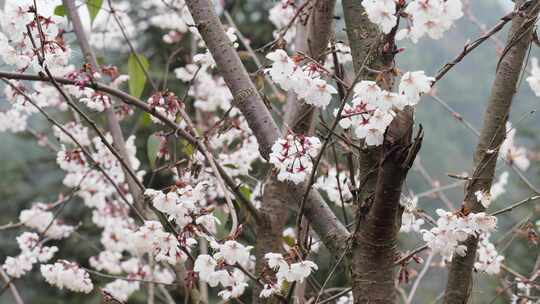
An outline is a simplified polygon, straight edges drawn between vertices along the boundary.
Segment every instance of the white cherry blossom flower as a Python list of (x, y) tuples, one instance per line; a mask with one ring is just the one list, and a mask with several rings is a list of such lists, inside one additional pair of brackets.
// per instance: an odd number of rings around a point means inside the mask
[(381, 29), (383, 33), (388, 34), (397, 23), (396, 10), (396, 4), (394, 0), (363, 0), (362, 4), (365, 9), (367, 14), (370, 21), (378, 25)]
[(61, 289), (65, 288), (72, 291), (77, 292), (87, 293), (91, 292), (94, 287), (87, 272), (76, 264), (65, 260), (60, 260), (53, 264), (44, 264), (40, 267), (42, 275), (49, 284), (54, 285)]
[(310, 173), (313, 166), (312, 159), (316, 157), (321, 144), (318, 138), (314, 137), (307, 137), (302, 135), (288, 134), (285, 138), (279, 139), (272, 147), (272, 151), (270, 155), (270, 163), (274, 164), (279, 171), (277, 178), (281, 181), (289, 180), (296, 184), (297, 184), (305, 180), (306, 176)]

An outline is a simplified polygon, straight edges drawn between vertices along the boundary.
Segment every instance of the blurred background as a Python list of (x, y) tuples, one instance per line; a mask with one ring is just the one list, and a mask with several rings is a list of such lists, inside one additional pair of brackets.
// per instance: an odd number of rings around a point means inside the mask
[[(28, 134), (0, 133), (0, 226), (16, 220), (19, 211), (29, 207), (33, 202), (54, 202), (60, 193), (69, 193), (62, 183), (63, 173), (57, 167), (54, 153), (36, 143), (35, 137)], [(472, 158), (477, 137), (431, 96), (424, 96), (416, 111), (416, 122), (423, 125), (426, 135), (419, 155), (422, 165), (432, 178), (442, 186), (456, 183), (447, 173), (471, 172)], [(398, 56), (398, 68), (404, 71), (425, 70), (427, 75), (434, 75), (446, 62), (450, 61), (462, 50), (464, 45), (482, 34), (482, 24), (489, 28), (514, 7), (511, 0), (473, 0), (467, 8), (467, 12), (441, 40), (421, 39), (417, 45), (404, 41), (397, 44), (406, 50)], [(504, 30), (471, 53), (437, 84), (434, 93), (477, 129), (481, 127), (484, 110), (494, 76), (498, 55), (507, 37)], [(508, 266), (525, 275), (531, 271), (540, 252), (537, 246), (529, 241), (531, 231), (537, 231), (538, 209), (531, 204), (499, 217), (499, 231), (491, 237), (499, 251), (504, 253)], [(530, 89), (523, 80), (515, 99), (510, 119), (516, 129), (516, 145), (527, 146), (531, 167), (524, 173), (534, 185), (540, 185), (539, 170), (540, 120), (536, 111), (540, 102)], [(174, 76), (172, 70), (189, 62), (189, 57), (185, 52), (171, 63), (167, 72), (164, 68), (168, 57), (176, 48), (162, 41), (163, 30), (150, 26), (137, 33), (136, 49), (149, 59), (151, 76), (159, 82), (168, 73), (168, 88), (181, 96), (186, 88)], [(240, 30), (251, 42), (255, 50), (272, 40), (273, 25), (268, 21), (268, 11), (276, 2), (261, 0), (238, 0), (229, 2), (228, 7)], [(71, 223), (81, 222), (85, 235), (74, 235), (59, 244), (60, 250), (56, 258), (76, 259), (83, 264), (88, 263), (88, 258), (98, 252), (92, 244), (99, 241), (89, 221), (84, 219), (89, 211), (75, 201), (67, 207), (63, 214), (64, 219)], [(98, 293), (83, 296), (53, 288), (44, 282), (35, 266), (33, 272), (15, 282), (27, 303), (99, 303)], [(476, 274), (472, 303), (490, 303), (508, 276), (504, 271), (498, 276)], [(426, 276), (414, 303), (432, 303), (444, 288), (446, 277), (445, 267), (433, 267)], [(498, 168), (498, 174), (509, 170), (509, 181), (506, 193), (498, 198), (490, 207), (495, 210), (532, 195), (530, 191), (508, 167), (501, 163)], [(147, 118), (138, 112), (123, 125), (127, 133), (137, 131), (138, 156), (147, 167), (146, 137), (154, 131)], [(18, 250), (15, 238), (21, 231), (15, 230), (0, 231), (0, 263), (9, 255), (16, 255)], [(97, 51), (98, 55), (104, 63), (117, 65), (122, 72), (127, 73), (127, 51)], [(405, 191), (418, 194), (433, 188), (418, 170), (411, 170)], [(125, 1), (122, 7), (128, 10), (133, 22), (143, 22), (152, 16), (152, 10), (142, 10), (139, 1)], [(324, 249), (316, 255), (320, 270), (314, 275), (319, 282), (323, 281), (333, 263)], [(433, 216), (435, 208), (446, 208), (441, 200), (432, 195), (420, 198), (418, 206)], [(422, 242), (419, 234), (402, 234), (401, 250), (416, 248)], [(444, 191), (455, 207), (459, 206), (463, 196), (463, 186)], [(336, 34), (338, 40), (347, 41), (341, 15), (341, 4), (338, 0)], [(347, 272), (342, 268), (331, 282), (330, 286), (345, 286)], [(31, 122), (31, 128), (37, 132), (48, 131), (48, 125), (37, 116)], [(130, 299), (130, 303), (144, 303), (144, 294), (138, 292)], [(6, 291), (0, 297), (0, 303), (11, 303), (11, 295)], [(74, 63), (80, 62), (80, 51), (74, 46)], [(540, 56), (534, 43), (529, 56)], [(39, 0), (52, 9), (59, 3)], [(0, 110), (8, 104), (4, 97), (0, 95)], [(251, 61), (247, 59), (246, 63), (251, 72), (257, 70)], [(500, 296), (492, 303), (506, 303), (506, 297)], [(12, 70), (9, 66), (0, 63), (0, 70)], [(67, 41), (74, 42), (74, 36), (68, 33)], [(0, 0), (0, 8), (7, 1)], [(21, 0), (6, 0), (17, 3)]]

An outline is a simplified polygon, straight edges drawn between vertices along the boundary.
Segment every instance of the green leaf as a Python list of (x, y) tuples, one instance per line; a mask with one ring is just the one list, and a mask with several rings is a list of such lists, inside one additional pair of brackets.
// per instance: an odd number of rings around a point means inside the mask
[(146, 81), (146, 76), (143, 70), (148, 70), (149, 64), (147, 59), (143, 56), (139, 54), (131, 54), (128, 60), (129, 87), (130, 94), (138, 99), (140, 97), (144, 89)]
[(148, 137), (147, 142), (147, 154), (151, 169), (152, 168), (153, 170), (155, 168), (155, 164), (159, 150), (160, 143), (160, 139), (155, 135), (153, 134)]
[(140, 123), (142, 127), (147, 127), (151, 126), (152, 123), (151, 116), (150, 114), (145, 112), (145, 113), (142, 114), (139, 119), (139, 123)]
[(225, 164), (222, 166), (228, 168), (233, 169), (237, 169), (238, 167), (237, 165), (231, 164)]
[(194, 147), (186, 141), (184, 144), (183, 152), (187, 155), (188, 158), (191, 158), (193, 155), (195, 151)]
[(105, 60), (103, 56), (98, 56), (97, 55), (96, 60), (99, 66), (100, 65), (105, 65)]
[(66, 16), (66, 11), (64, 6), (63, 5), (59, 5), (55, 7), (54, 11), (54, 15), (61, 16)]
[(290, 236), (284, 236), (282, 237), (284, 242), (284, 243), (291, 247), (293, 247), (294, 246), (296, 242), (295, 238), (294, 238)]
[(229, 214), (225, 212), (220, 208), (216, 208), (213, 212), (212, 215), (214, 215), (220, 222), (221, 223), (216, 225), (216, 236), (219, 238), (223, 238), (227, 236), (228, 232), (227, 228), (227, 224), (229, 220)]
[(197, 288), (190, 288), (191, 300), (191, 304), (198, 304), (202, 302), (201, 299), (201, 295)]
[(248, 186), (244, 185), (242, 185), (239, 190), (242, 195), (249, 201), (251, 198), (252, 191), (251, 190)]
[(103, 0), (87, 0), (86, 2), (89, 13), (91, 20), (92, 24), (98, 14), (100, 10), (103, 3)]

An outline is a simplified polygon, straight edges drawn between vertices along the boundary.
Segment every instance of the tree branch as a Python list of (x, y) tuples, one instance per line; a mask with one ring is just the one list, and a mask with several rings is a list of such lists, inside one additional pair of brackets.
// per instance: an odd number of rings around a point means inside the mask
[[(130, 192), (132, 194), (135, 205), (139, 210), (145, 210), (144, 201), (142, 195), (143, 191), (139, 186), (136, 179), (129, 174), (132, 169), (127, 152), (125, 141), (119, 122), (112, 108), (109, 108), (105, 110), (107, 121), (109, 131), (113, 139), (113, 145), (116, 149), (121, 157), (126, 161), (127, 168), (123, 167), (123, 169)], [(99, 71), (99, 66), (84, 31), (74, 0), (63, 0), (63, 4), (66, 9), (67, 14), (73, 26), (73, 30), (77, 38), (77, 41), (84, 55), (86, 62), (90, 64), (95, 71)]]
[[(259, 144), (262, 157), (267, 160), (272, 146), (281, 135), (262, 99), (255, 88), (249, 76), (238, 55), (227, 37), (220, 21), (216, 15), (212, 3), (207, 0), (187, 0), (186, 3), (198, 28), (201, 35), (214, 59), (221, 74), (234, 97), (234, 103), (240, 110), (245, 117)], [(310, 211), (305, 213), (318, 233), (325, 240), (325, 245), (330, 248), (340, 248), (339, 241), (348, 236), (348, 232), (335, 216), (331, 210), (316, 192), (312, 190), (311, 195), (313, 199), (309, 201), (311, 206), (307, 206)], [(293, 193), (293, 198), (300, 198), (298, 188), (304, 189), (305, 183), (296, 186), (290, 185), (288, 193)], [(338, 238), (327, 238), (326, 235), (338, 235)]]

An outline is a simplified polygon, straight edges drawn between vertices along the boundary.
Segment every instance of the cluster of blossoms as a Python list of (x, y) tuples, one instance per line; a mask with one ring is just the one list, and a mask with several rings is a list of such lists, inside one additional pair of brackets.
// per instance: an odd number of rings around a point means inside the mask
[[(40, 57), (52, 74), (61, 76), (73, 69), (68, 64), (71, 53), (70, 48), (64, 42), (63, 38), (65, 18), (54, 16), (43, 16), (37, 12), (33, 5), (8, 2), (0, 13), (0, 58), (2, 62), (15, 68), (19, 72), (37, 72), (42, 71)], [(9, 86), (6, 86), (4, 93), (12, 107), (6, 111), (0, 112), (0, 131), (20, 132), (26, 130), (28, 117), (38, 111), (35, 107), (27, 102), (25, 98)], [(66, 106), (56, 89), (42, 83), (33, 85), (39, 93), (30, 93), (16, 82), (12, 80), (12, 84), (17, 85), (20, 89), (31, 97), (37, 100), (40, 107), (54, 107), (61, 110), (66, 110)], [(34, 47), (30, 35), (34, 41), (39, 52), (34, 51)]]
[(259, 159), (259, 146), (256, 139), (243, 116), (232, 112), (227, 120), (231, 127), (223, 132), (219, 132), (210, 138), (210, 146), (215, 150), (221, 149), (222, 153), (219, 154), (219, 162), (223, 167), (227, 174), (233, 177), (244, 175), (248, 175), (253, 163)]
[(406, 198), (402, 198), (400, 201), (400, 205), (404, 208), (402, 216), (402, 221), (401, 223), (400, 232), (408, 233), (409, 232), (421, 232), (421, 226), (425, 223), (424, 219), (416, 218), (416, 214), (415, 214), (418, 201), (418, 197), (413, 197), (412, 199)]
[(362, 5), (365, 9), (367, 14), (370, 21), (378, 25), (383, 32), (383, 33), (388, 34), (397, 24), (397, 19), (396, 15), (397, 9), (397, 4), (395, 0), (385, 0), (381, 1), (373, 0), (363, 0)]
[(527, 155), (527, 148), (520, 146), (516, 146), (514, 142), (514, 138), (516, 133), (516, 129), (512, 127), (511, 123), (507, 121), (506, 128), (506, 138), (503, 143), (500, 147), (499, 151), (499, 155), (507, 162), (514, 165), (519, 169), (524, 171), (528, 169), (530, 165), (530, 161)]
[(167, 193), (150, 189), (146, 190), (145, 194), (150, 197), (155, 208), (167, 215), (169, 220), (175, 223), (177, 227), (183, 230), (188, 230), (203, 235), (214, 234), (216, 231), (216, 224), (220, 223), (218, 219), (211, 214), (209, 209), (203, 208), (206, 205), (207, 191), (215, 191), (215, 187), (211, 187), (207, 182), (201, 182), (194, 187), (187, 185), (181, 188), (176, 189)]
[(187, 258), (180, 247), (180, 243), (174, 234), (164, 231), (162, 225), (156, 221), (145, 221), (144, 225), (137, 230), (127, 232), (127, 235), (129, 243), (129, 250), (141, 256), (145, 254), (151, 254), (157, 262), (163, 261), (173, 265), (183, 262)]
[[(153, 12), (149, 21), (149, 25), (168, 31), (162, 38), (163, 41), (168, 44), (173, 44), (181, 40), (183, 35), (190, 31), (189, 25), (194, 23), (190, 13), (184, 0), (176, 0), (168, 1), (168, 3), (158, 0), (145, 0), (140, 3), (144, 10), (150, 10)], [(172, 7), (176, 8), (173, 10), (169, 9)]]
[[(101, 49), (112, 50), (127, 50), (128, 46), (125, 42), (125, 36), (136, 45), (136, 39), (133, 39), (139, 31), (141, 31), (148, 27), (149, 23), (145, 22), (140, 25), (136, 24), (128, 14), (130, 7), (129, 1), (115, 1), (113, 6), (108, 10), (101, 9), (99, 14), (95, 18), (92, 23), (92, 31), (90, 31), (89, 41), (93, 48), (103, 50)], [(114, 10), (114, 16), (111, 14)]]
[(427, 242), (427, 246), (435, 252), (439, 252), (444, 261), (451, 261), (454, 254), (462, 256), (466, 255), (466, 246), (460, 243), (464, 241), (470, 236), (479, 237), (495, 230), (497, 222), (496, 217), (488, 215), (484, 213), (470, 213), (466, 216), (446, 211), (439, 209), (435, 210), (439, 216), (435, 226), (429, 230), (420, 230), (423, 235), (423, 239)]
[(353, 196), (351, 190), (352, 185), (351, 185), (348, 174), (342, 170), (338, 173), (335, 167), (331, 167), (328, 171), (326, 175), (321, 175), (313, 186), (317, 189), (321, 190), (325, 192), (328, 198), (328, 200), (338, 205), (343, 201), (343, 203), (348, 203), (352, 200)]
[[(269, 11), (269, 21), (278, 29), (274, 33), (274, 37), (278, 37), (281, 31), (287, 26), (294, 17), (296, 13), (296, 10), (294, 1), (288, 0), (279, 0)], [(288, 43), (292, 43), (296, 34), (296, 30), (295, 26), (291, 26), (283, 36), (283, 39)]]
[(244, 267), (250, 268), (252, 262), (250, 254), (251, 246), (245, 246), (234, 240), (228, 240), (221, 244), (213, 240), (209, 243), (215, 252), (213, 256), (202, 254), (198, 256), (194, 264), (194, 271), (197, 272), (200, 280), (208, 283), (211, 287), (215, 287), (220, 284), (224, 289), (217, 294), (225, 300), (238, 297), (242, 295), (248, 285), (247, 278), (240, 269), (230, 267), (237, 265)]
[(43, 246), (43, 242), (40, 242), (38, 234), (29, 232), (25, 232), (16, 238), (21, 251), (20, 254), (15, 257), (8, 256), (5, 261), (3, 267), (8, 275), (14, 278), (18, 278), (30, 271), (35, 263), (40, 262), (46, 262), (52, 258), (54, 254), (58, 251), (58, 247), (54, 246), (49, 247), (47, 246)]
[(34, 203), (30, 209), (25, 209), (20, 212), (19, 219), (22, 224), (37, 231), (47, 237), (53, 239), (60, 239), (68, 237), (74, 230), (73, 226), (62, 224), (60, 220), (55, 218), (54, 214), (50, 211), (52, 206), (41, 203)]
[(491, 197), (491, 201), (495, 200), (499, 197), (506, 192), (506, 187), (508, 183), (509, 172), (505, 171), (500, 174), (500, 175), (496, 183), (493, 184), (490, 190), (489, 196)]
[[(153, 110), (162, 115), (168, 119), (175, 122), (180, 108), (184, 106), (174, 93), (169, 91), (164, 92), (156, 92), (148, 99), (148, 103)], [(151, 119), (154, 123), (163, 124), (163, 122), (157, 118), (151, 115)]]
[(499, 255), (493, 243), (489, 242), (489, 233), (488, 233), (481, 236), (478, 244), (476, 261), (473, 267), (478, 271), (482, 271), (488, 274), (496, 274), (500, 272), (501, 264), (505, 256)]
[[(110, 96), (95, 90), (86, 86), (95, 80), (99, 80), (102, 76), (99, 73), (86, 68), (79, 71), (74, 71), (65, 76), (67, 78), (76, 82), (76, 85), (69, 85), (65, 86), (66, 91), (78, 99), (81, 103), (85, 104), (88, 108), (98, 112), (102, 112), (113, 107), (113, 101)], [(112, 79), (111, 86), (117, 87), (128, 80), (130, 76), (124, 75), (115, 75)], [(121, 120), (123, 115), (117, 114)]]
[[(39, 56), (44, 60), (53, 74), (60, 74), (66, 69), (69, 59), (71, 51), (65, 44), (62, 36), (63, 32), (62, 27), (66, 19), (56, 16), (43, 17), (36, 12), (36, 8), (28, 4), (8, 4), (3, 12), (0, 24), (2, 31), (0, 34), (0, 58), (7, 64), (15, 66), (18, 71), (41, 71)], [(34, 52), (34, 43), (39, 52)]]
[(298, 98), (302, 99), (308, 104), (318, 107), (324, 108), (331, 102), (332, 95), (337, 94), (337, 90), (320, 77), (324, 70), (316, 63), (309, 63), (302, 66), (298, 63), (303, 60), (302, 56), (297, 56), (293, 58), (289, 57), (283, 49), (278, 49), (267, 54), (265, 57), (272, 61), (271, 67), (265, 70), (274, 82), (280, 85), (283, 90), (297, 94)]
[(409, 19), (411, 24), (397, 32), (396, 39), (410, 38), (415, 44), (422, 36), (427, 35), (433, 39), (440, 39), (446, 31), (450, 29), (455, 21), (463, 16), (461, 0), (414, 0), (408, 3), (402, 0), (365, 0), (361, 2), (365, 9), (370, 21), (378, 25), (382, 31), (386, 34), (390, 33), (398, 24), (398, 16)]
[(405, 10), (412, 24), (409, 28), (401, 30), (397, 35), (397, 39), (408, 37), (415, 43), (422, 37), (426, 35), (433, 39), (440, 39), (446, 31), (450, 29), (455, 21), (463, 16), (461, 0), (415, 0), (408, 4)]
[[(194, 100), (194, 106), (202, 111), (208, 112), (212, 112), (220, 109), (227, 112), (231, 107), (233, 97), (223, 78), (217, 75), (213, 75), (212, 72), (215, 67), (215, 62), (209, 51), (206, 49), (204, 53), (199, 53), (193, 56), (194, 63), (175, 69), (174, 71), (177, 78), (185, 82), (192, 82), (189, 89), (188, 93)], [(226, 33), (233, 46), (238, 48), (238, 38), (235, 34), (235, 28), (228, 28)], [(200, 37), (198, 32), (193, 32), (200, 46), (204, 46), (204, 42)]]
[(289, 134), (285, 138), (279, 139), (272, 147), (272, 151), (270, 155), (270, 163), (274, 164), (279, 171), (277, 178), (281, 181), (287, 180), (297, 184), (305, 180), (306, 176), (310, 173), (313, 167), (313, 163), (312, 159), (316, 157), (321, 145), (320, 140), (315, 137), (308, 137), (303, 135)]
[(133, 257), (126, 260), (122, 261), (122, 255), (116, 252), (112, 253), (105, 251), (100, 253), (98, 257), (92, 257), (89, 264), (98, 271), (105, 271), (110, 274), (115, 275), (120, 275), (125, 272), (127, 280), (121, 279), (117, 279), (105, 285), (102, 290), (116, 300), (126, 302), (131, 294), (138, 290), (141, 286), (139, 280), (151, 281), (163, 284), (172, 284), (175, 279), (175, 274), (170, 270), (159, 265), (151, 266), (138, 257)]
[[(357, 138), (364, 139), (365, 145), (379, 145), (383, 142), (385, 130), (392, 121), (397, 111), (401, 110), (406, 106), (415, 106), (419, 101), (421, 95), (430, 91), (433, 78), (425, 75), (423, 71), (409, 72), (404, 74), (399, 85), (399, 93), (394, 93), (383, 90), (373, 81), (361, 81), (354, 88), (355, 93), (351, 102), (344, 107), (339, 123), (342, 128), (347, 129), (352, 128)], [(298, 183), (304, 180), (307, 173), (311, 171), (312, 166), (311, 157), (315, 156), (320, 145), (319, 138), (289, 134), (283, 139), (279, 139), (273, 146), (269, 161), (279, 169), (278, 180), (288, 180)], [(283, 50), (278, 50), (269, 54), (269, 58), (275, 61), (272, 67), (267, 70), (273, 80), (280, 84), (285, 90), (295, 88), (294, 82), (290, 77), (291, 73), (295, 74), (299, 69), (295, 67), (293, 62)], [(316, 105), (325, 106), (330, 102), (331, 96), (328, 89), (316, 91), (315, 94), (311, 88), (310, 96), (316, 96), (310, 103), (306, 97), (306, 102)], [(305, 89), (307, 85), (302, 85), (301, 90)], [(325, 82), (324, 87), (329, 87)], [(333, 112), (337, 115), (337, 109)], [(295, 91), (301, 97), (302, 95)]]
[[(395, 116), (396, 111), (402, 110), (406, 106), (414, 106), (419, 102), (421, 94), (428, 93), (431, 88), (431, 84), (434, 78), (426, 76), (423, 71), (417, 71), (415, 72), (408, 72), (404, 74), (399, 85), (399, 93), (390, 92), (383, 90), (373, 81), (360, 81), (354, 88), (354, 94), (351, 103), (345, 106), (341, 115), (340, 126), (345, 129), (352, 128), (357, 138), (364, 139), (366, 145), (379, 145), (383, 142), (385, 130), (392, 121)], [(337, 115), (337, 110), (334, 111), (335, 115)]]
[[(4, 90), (4, 94), (11, 107), (4, 112), (0, 112), (0, 131), (21, 132), (27, 129), (28, 123), (28, 118), (33, 114), (38, 112), (37, 108), (26, 100), (27, 99), (10, 86), (6, 86)], [(67, 106), (54, 87), (38, 82), (34, 83), (35, 91), (31, 92), (17, 81), (10, 82), (35, 101), (40, 108), (52, 107), (58, 110), (63, 111), (67, 110)]]
[(292, 263), (281, 254), (279, 253), (266, 253), (265, 257), (268, 267), (275, 272), (275, 276), (276, 280), (266, 284), (261, 292), (260, 296), (265, 298), (280, 292), (284, 282), (290, 282), (288, 283), (297, 282), (302, 283), (312, 272), (318, 269), (317, 265), (311, 261), (308, 260)]
[[(80, 148), (68, 148), (68, 146), (62, 146), (62, 148), (57, 154), (57, 164), (67, 173), (63, 181), (64, 185), (71, 187), (80, 187), (78, 195), (84, 199), (87, 206), (99, 208), (104, 207), (107, 203), (107, 197), (116, 193), (116, 189), (104, 176), (99, 170), (92, 168), (93, 166), (86, 158)], [(91, 155), (94, 160), (99, 160), (101, 168), (118, 184), (123, 184), (126, 180), (121, 164), (111, 151), (107, 148), (100, 137), (95, 137), (91, 140), (91, 144), (92, 151)], [(135, 170), (140, 166), (140, 162), (135, 156), (136, 148), (134, 144), (135, 137), (131, 136), (126, 142), (126, 150), (130, 156), (127, 160)], [(108, 143), (112, 143), (112, 137), (106, 133), (105, 138)], [(141, 171), (138, 172), (139, 178), (145, 172)], [(83, 142), (85, 138), (80, 138)]]
[(537, 284), (522, 278), (516, 277), (513, 284), (515, 287), (512, 291), (511, 304), (536, 304), (538, 303), (532, 295), (533, 291), (539, 289)]
[(41, 265), (40, 269), (43, 276), (48, 283), (61, 289), (65, 288), (69, 290), (77, 292), (87, 293), (92, 292), (93, 286), (88, 273), (84, 269), (80, 268), (78, 264), (64, 260), (59, 260), (53, 264), (45, 264)]

